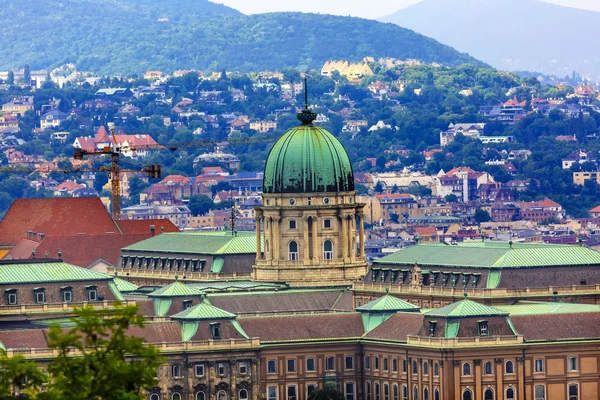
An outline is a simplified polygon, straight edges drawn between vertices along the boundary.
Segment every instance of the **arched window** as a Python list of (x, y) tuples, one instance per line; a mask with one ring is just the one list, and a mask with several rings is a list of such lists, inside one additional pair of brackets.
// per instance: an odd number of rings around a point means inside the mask
[(196, 393), (196, 400), (205, 400), (206, 398), (206, 396), (204, 392), (200, 391)]
[(462, 399), (463, 400), (473, 400), (473, 396), (471, 390), (467, 389), (463, 392)]
[(248, 391), (245, 389), (241, 389), (239, 392), (239, 400), (248, 400)]
[(510, 387), (509, 386), (506, 390), (506, 397), (505, 395), (506, 400), (514, 400), (515, 398), (515, 392), (514, 388)]
[(514, 372), (514, 364), (513, 362), (509, 360), (510, 361), (506, 361), (505, 368), (505, 373), (508, 374), (513, 374)]
[(386, 383), (385, 382), (383, 386), (384, 390), (384, 400), (389, 400), (389, 385)]
[(265, 242), (265, 253), (269, 253), (269, 242), (267, 239)]
[(463, 376), (470, 376), (472, 375), (471, 370), (471, 364), (469, 363), (464, 363), (463, 366)]
[(423, 369), (422, 374), (425, 376), (427, 376), (429, 372), (428, 371), (428, 361), (424, 361), (423, 363), (423, 367), (422, 367)]
[(537, 385), (539, 386), (535, 386), (534, 395), (534, 400), (546, 400), (545, 397), (545, 387), (541, 385)]
[(220, 390), (217, 394), (217, 400), (227, 400), (227, 394), (224, 390)]
[(569, 396), (568, 399), (571, 400), (577, 400), (579, 399), (578, 392), (578, 385), (576, 384), (569, 384), (568, 388), (568, 392)]
[(484, 375), (491, 375), (493, 374), (492, 369), (492, 364), (490, 361), (486, 361), (484, 365)]
[(156, 393), (154, 393), (150, 395), (150, 400), (160, 400), (160, 395)]
[(494, 394), (493, 390), (488, 388), (488, 389), (485, 390), (484, 395), (484, 400), (494, 400)]
[(429, 400), (429, 390), (426, 386), (423, 391), (423, 400)]
[(402, 400), (408, 400), (408, 387), (405, 385), (403, 385), (402, 388)]
[(296, 241), (290, 241), (288, 247), (288, 259), (291, 261), (297, 261), (298, 259), (298, 245)]
[(434, 400), (440, 400), (440, 393), (438, 389), (436, 388), (434, 392)]
[(331, 261), (333, 258), (333, 244), (331, 240), (326, 240), (324, 241), (323, 250), (324, 250), (323, 257), (325, 261)]
[(439, 375), (439, 364), (437, 363), (435, 363), (433, 369), (433, 373), (434, 377), (438, 377)]
[(178, 392), (174, 392), (171, 397), (171, 400), (181, 400), (182, 398), (180, 393)]
[(375, 383), (374, 385), (375, 395), (375, 400), (380, 400), (380, 385), (379, 383)]
[(418, 400), (419, 398), (419, 392), (417, 387), (415, 386), (413, 389), (413, 400)]
[(399, 393), (398, 386), (397, 384), (393, 384), (393, 400), (399, 400)]
[(416, 360), (413, 360), (412, 365), (412, 374), (417, 374), (418, 372), (418, 364)]

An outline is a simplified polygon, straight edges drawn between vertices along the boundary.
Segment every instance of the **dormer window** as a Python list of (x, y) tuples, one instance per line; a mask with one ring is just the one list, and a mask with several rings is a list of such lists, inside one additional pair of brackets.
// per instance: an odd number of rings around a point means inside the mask
[(61, 290), (61, 294), (62, 302), (69, 303), (67, 302), (72, 302), (72, 287), (68, 286), (66, 287), (62, 287)]
[(5, 291), (6, 295), (6, 300), (9, 306), (10, 305), (17, 305), (18, 301), (17, 293), (17, 289), (8, 289)]
[(97, 287), (95, 286), (87, 286), (86, 289), (86, 295), (87, 301), (96, 301), (98, 300)]
[(187, 300), (183, 301), (183, 308), (186, 309), (191, 308), (193, 305), (193, 301), (191, 300)]
[(435, 334), (436, 327), (437, 325), (437, 321), (430, 321), (429, 323), (429, 327), (428, 332), (429, 330), (429, 336), (434, 336)]
[(221, 339), (222, 337), (221, 328), (221, 324), (217, 322), (218, 323), (212, 323), (210, 324), (211, 334), (211, 338), (214, 339)]
[(44, 304), (46, 301), (45, 293), (45, 289), (43, 288), (34, 288), (34, 297), (37, 304)]
[(488, 336), (489, 333), (488, 328), (488, 321), (485, 321), (481, 320), (483, 321), (478, 321), (478, 328), (479, 336)]

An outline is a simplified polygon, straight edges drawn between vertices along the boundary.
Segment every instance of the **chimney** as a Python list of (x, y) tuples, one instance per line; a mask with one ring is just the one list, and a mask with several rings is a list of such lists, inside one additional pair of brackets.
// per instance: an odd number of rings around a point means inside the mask
[(155, 236), (155, 225), (153, 224), (149, 226), (151, 227), (150, 228), (151, 236)]

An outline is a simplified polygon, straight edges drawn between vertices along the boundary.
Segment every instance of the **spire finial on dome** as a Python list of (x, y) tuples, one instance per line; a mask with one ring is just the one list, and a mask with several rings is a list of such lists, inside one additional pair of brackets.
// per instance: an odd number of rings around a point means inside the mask
[(311, 111), (308, 106), (308, 95), (307, 82), (307, 78), (306, 74), (302, 74), (304, 75), (304, 90), (305, 104), (305, 108), (301, 112), (297, 114), (297, 118), (301, 121), (303, 125), (307, 125), (311, 124), (317, 118), (317, 114)]

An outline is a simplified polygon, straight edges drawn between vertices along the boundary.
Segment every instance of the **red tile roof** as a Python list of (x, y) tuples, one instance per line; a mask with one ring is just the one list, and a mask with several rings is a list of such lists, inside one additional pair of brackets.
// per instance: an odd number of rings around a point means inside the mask
[(364, 329), (362, 319), (360, 313), (339, 313), (341, 314), (309, 315), (300, 315), (269, 317), (238, 318), (238, 321), (249, 337), (257, 337), (262, 341), (272, 341), (339, 338), (362, 337), (364, 333)]
[(437, 230), (434, 228), (436, 227), (416, 227), (415, 230), (415, 232), (422, 236), (428, 236), (437, 235)]
[(582, 313), (572, 314), (553, 314), (531, 315), (515, 315), (510, 317), (512, 323), (518, 334), (523, 335), (526, 341), (550, 341), (555, 340), (600, 338), (600, 313)]
[(82, 233), (90, 235), (103, 235), (109, 232), (120, 232), (101, 201), (98, 197), (89, 197), (87, 198), (57, 198), (35, 199), (19, 199), (15, 200), (0, 223), (0, 243), (14, 245), (26, 237), (26, 232), (31, 231), (49, 236), (74, 236)]
[(378, 194), (375, 196), (379, 199), (390, 199), (405, 198), (409, 198), (413, 197), (409, 194), (407, 193), (397, 193), (393, 194)]
[(588, 212), (592, 213), (600, 213), (600, 205), (595, 207)]
[(147, 234), (122, 234), (100, 235), (89, 236), (85, 235), (69, 236), (50, 236), (45, 238), (39, 245), (36, 250), (36, 257), (44, 257), (47, 252), (49, 258), (58, 258), (58, 252), (62, 252), (62, 258), (65, 262), (83, 267), (87, 267), (95, 261), (101, 258), (115, 266), (120, 258), (121, 249), (128, 246), (146, 239), (150, 237), (149, 231)]
[(418, 312), (414, 313), (399, 313), (395, 314), (389, 319), (368, 333), (365, 337), (389, 340), (407, 341), (407, 335), (417, 335), (423, 322), (423, 315)]
[(147, 220), (122, 220), (118, 221), (118, 226), (120, 227), (123, 234), (127, 234), (150, 235), (150, 226), (154, 225), (156, 234), (163, 232), (168, 233), (177, 232), (181, 232), (170, 220), (166, 219), (149, 219)]

